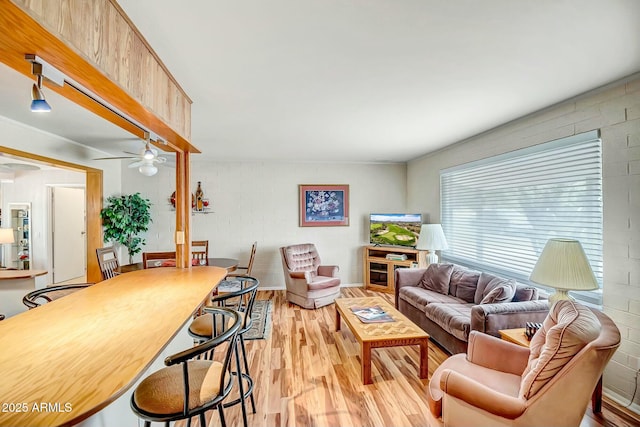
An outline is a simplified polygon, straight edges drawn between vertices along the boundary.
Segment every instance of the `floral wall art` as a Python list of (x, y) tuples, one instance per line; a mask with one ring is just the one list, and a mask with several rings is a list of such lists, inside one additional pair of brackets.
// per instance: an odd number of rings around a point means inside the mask
[(345, 226), (349, 225), (349, 185), (299, 185), (299, 198), (300, 226)]

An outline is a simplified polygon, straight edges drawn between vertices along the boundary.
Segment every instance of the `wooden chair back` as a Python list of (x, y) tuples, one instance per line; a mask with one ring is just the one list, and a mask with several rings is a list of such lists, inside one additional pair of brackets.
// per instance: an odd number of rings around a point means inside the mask
[(198, 241), (192, 241), (191, 247), (192, 259), (192, 265), (209, 265), (208, 260), (208, 240), (200, 240)]
[(160, 267), (176, 267), (176, 251), (168, 251), (166, 252), (143, 252), (143, 267), (144, 269)]
[(111, 278), (118, 274), (118, 270), (120, 266), (114, 247), (106, 247), (104, 248), (97, 248), (96, 251), (99, 265), (102, 275), (103, 281)]
[(247, 266), (238, 266), (236, 270), (245, 270), (243, 271), (235, 271), (227, 274), (226, 278), (231, 278), (241, 276), (251, 276), (255, 257), (257, 249), (257, 241), (255, 241), (252, 246), (250, 255)]
[(246, 275), (251, 276), (256, 252), (257, 250), (257, 241), (254, 241), (253, 246), (252, 244), (251, 252), (248, 264), (246, 268)]

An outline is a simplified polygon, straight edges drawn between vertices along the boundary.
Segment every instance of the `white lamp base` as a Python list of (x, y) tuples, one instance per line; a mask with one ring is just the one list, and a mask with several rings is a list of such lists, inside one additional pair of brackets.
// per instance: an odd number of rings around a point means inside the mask
[(429, 251), (425, 256), (426, 264), (427, 266), (431, 264), (436, 264), (439, 262), (439, 258), (435, 251)]
[(568, 290), (564, 289), (556, 289), (554, 293), (549, 297), (549, 305), (552, 306), (556, 302), (562, 300), (566, 300), (575, 301), (575, 299), (568, 294)]

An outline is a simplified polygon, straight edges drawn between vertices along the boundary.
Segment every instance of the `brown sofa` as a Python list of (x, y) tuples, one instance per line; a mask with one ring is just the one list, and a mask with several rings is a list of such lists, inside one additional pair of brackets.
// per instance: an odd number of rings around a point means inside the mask
[(524, 327), (527, 322), (543, 322), (549, 310), (548, 302), (537, 288), (518, 283), (512, 279), (506, 279), (487, 273), (470, 270), (454, 264), (432, 264), (426, 269), (405, 268), (395, 270), (395, 302), (396, 308), (428, 333), (432, 339), (452, 354), (466, 352), (470, 331), (475, 330), (499, 337), (499, 330)]

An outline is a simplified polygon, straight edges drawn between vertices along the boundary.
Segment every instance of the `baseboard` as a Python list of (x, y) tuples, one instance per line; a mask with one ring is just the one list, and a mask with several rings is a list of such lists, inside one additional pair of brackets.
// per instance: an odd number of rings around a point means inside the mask
[(631, 418), (637, 422), (640, 426), (640, 405), (633, 403), (629, 406), (629, 399), (609, 390), (604, 389), (603, 394), (603, 403), (609, 403), (612, 411), (614, 411)]

